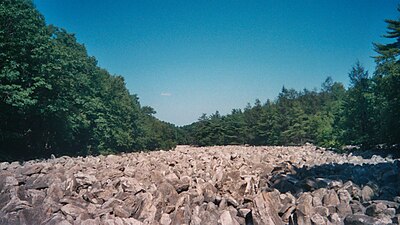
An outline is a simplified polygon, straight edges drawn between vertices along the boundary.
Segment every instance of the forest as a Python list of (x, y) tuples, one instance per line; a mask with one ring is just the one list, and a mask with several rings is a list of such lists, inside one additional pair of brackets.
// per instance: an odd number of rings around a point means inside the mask
[(142, 106), (137, 95), (130, 93), (125, 84), (123, 76), (110, 74), (107, 70), (98, 66), (96, 58), (88, 55), (85, 45), (77, 42), (76, 37), (64, 29), (46, 23), (44, 17), (29, 0), (2, 0), (0, 4), (0, 161), (21, 160), (66, 155), (90, 155), (162, 149), (170, 149), (179, 144), (200, 146), (223, 145), (301, 145), (308, 142), (319, 146), (338, 148), (349, 145), (365, 148), (397, 148), (400, 141), (400, 20), (387, 19), (387, 44), (374, 43), (376, 67), (374, 72), (366, 71), (361, 62), (356, 62), (349, 70), (349, 88), (328, 76), (319, 89), (307, 90), (299, 90), (283, 87), (276, 99), (255, 100), (253, 105), (249, 104), (243, 109), (233, 109), (229, 115), (221, 115), (218, 111), (211, 115), (202, 114), (198, 121), (186, 126), (180, 127), (161, 121), (155, 117), (155, 110), (149, 106)]

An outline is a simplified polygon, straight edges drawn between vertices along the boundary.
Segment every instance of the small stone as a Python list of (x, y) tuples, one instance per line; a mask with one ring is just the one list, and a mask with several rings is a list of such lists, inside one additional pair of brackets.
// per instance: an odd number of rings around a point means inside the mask
[(334, 224), (338, 224), (338, 223), (342, 222), (342, 220), (338, 214), (337, 213), (333, 213), (333, 214), (329, 216), (329, 218), (330, 222)]
[(164, 213), (161, 215), (160, 224), (163, 225), (169, 225), (173, 222), (172, 221), (169, 214)]
[(281, 217), (284, 222), (286, 222), (290, 219), (289, 218), (293, 216), (293, 212), (295, 211), (296, 207), (297, 206), (293, 205), (287, 209), (283, 214)]
[(369, 216), (365, 215), (361, 215), (355, 214), (357, 215), (351, 215), (347, 216), (344, 220), (344, 224), (347, 225), (377, 225), (382, 223), (379, 223), (379, 220)]
[(246, 218), (247, 214), (251, 212), (251, 210), (246, 208), (243, 208), (238, 210), (240, 216), (244, 218)]
[(323, 202), (325, 206), (335, 206), (339, 205), (340, 202), (338, 196), (334, 190), (329, 190), (327, 194), (323, 197)]
[(86, 210), (75, 205), (69, 204), (68, 204), (61, 207), (61, 211), (66, 215), (69, 215), (75, 218), (84, 213), (86, 213)]
[(396, 213), (396, 209), (392, 208), (389, 208), (385, 210), (383, 214), (386, 215), (391, 218), (395, 217)]
[(344, 217), (350, 214), (352, 214), (352, 209), (348, 203), (343, 203), (345, 202), (341, 203), (337, 206), (337, 213), (341, 216), (339, 217)]
[(324, 217), (328, 217), (329, 215), (329, 211), (326, 207), (320, 206), (318, 206), (314, 208), (314, 212)]
[(322, 206), (322, 199), (318, 196), (314, 196), (312, 200), (312, 204), (314, 207), (318, 206)]
[(369, 201), (373, 198), (374, 194), (374, 192), (372, 188), (367, 185), (366, 186), (365, 185), (361, 191), (361, 195), (363, 202), (365, 202)]
[(131, 213), (123, 207), (121, 206), (114, 206), (113, 211), (115, 215), (122, 218), (126, 218), (130, 217)]
[(59, 222), (58, 221), (57, 225), (73, 225), (67, 220), (63, 220)]
[(26, 166), (22, 169), (21, 174), (28, 176), (35, 174), (40, 173), (40, 172), (44, 167), (44, 165), (42, 164), (33, 164), (35, 165), (27, 166)]
[(318, 214), (313, 214), (315, 215), (311, 216), (311, 220), (314, 224), (321, 225), (326, 224), (326, 222), (322, 216)]
[(379, 214), (383, 214), (387, 208), (387, 206), (381, 203), (377, 203), (379, 204), (374, 204), (367, 207), (366, 210), (366, 215), (372, 216), (375, 217), (379, 215)]
[(17, 186), (18, 184), (18, 180), (13, 176), (5, 176), (7, 177), (3, 178), (2, 177), (3, 181), (0, 181), (1, 182), (0, 186), (0, 190), (2, 189), (6, 189), (13, 186)]
[(360, 202), (356, 201), (351, 204), (350, 205), (353, 214), (365, 214), (365, 208)]
[(229, 211), (226, 210), (221, 214), (220, 219), (221, 225), (239, 225), (239, 223), (234, 219)]
[(344, 203), (349, 204), (350, 200), (352, 199), (350, 193), (346, 190), (341, 189), (343, 190), (338, 190), (338, 192), (337, 192), (339, 197), (340, 203)]

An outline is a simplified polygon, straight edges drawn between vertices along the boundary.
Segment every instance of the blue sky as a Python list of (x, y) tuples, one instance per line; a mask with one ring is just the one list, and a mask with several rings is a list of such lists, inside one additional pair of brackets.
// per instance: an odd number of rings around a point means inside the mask
[(399, 0), (303, 0), (221, 1), (117, 0), (34, 0), (36, 6), (45, 17), (47, 23), (65, 28), (71, 33), (75, 33), (80, 43), (84, 43), (89, 53), (97, 58), (100, 66), (106, 69), (112, 74), (122, 75), (130, 92), (138, 94), (142, 105), (151, 105), (157, 112), (156, 116), (162, 120), (179, 125), (188, 124), (197, 120), (202, 113), (210, 114), (218, 110), (222, 114), (228, 113), (234, 108), (244, 108), (248, 102), (253, 103), (257, 97), (263, 102), (276, 97), (283, 86), (298, 89), (319, 87), (326, 77), (330, 76), (336, 81), (348, 84), (348, 72), (357, 59), (372, 73), (374, 67), (372, 42), (386, 42), (382, 37), (386, 30), (385, 18), (397, 19), (399, 15), (396, 10)]

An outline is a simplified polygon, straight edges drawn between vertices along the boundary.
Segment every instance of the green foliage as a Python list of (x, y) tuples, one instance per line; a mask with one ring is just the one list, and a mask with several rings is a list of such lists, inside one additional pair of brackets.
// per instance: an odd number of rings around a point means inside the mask
[(249, 105), (243, 110), (233, 110), (232, 113), (222, 117), (218, 112), (210, 116), (204, 114), (200, 117), (198, 122), (194, 123), (183, 128), (192, 138), (187, 139), (190, 144), (202, 146), (213, 145), (235, 145), (239, 144), (262, 145), (300, 145), (306, 142), (312, 142), (324, 146), (332, 146), (338, 144), (338, 138), (334, 128), (336, 119), (340, 115), (337, 113), (333, 113), (332, 110), (339, 110), (345, 91), (344, 87), (339, 83), (333, 83), (329, 77), (331, 83), (324, 83), (324, 89), (320, 92), (304, 90), (303, 92), (298, 92), (292, 89), (283, 88), (276, 101), (272, 101), (268, 100), (263, 106), (258, 98), (253, 106)]
[(375, 86), (374, 88), (376, 113), (376, 122), (378, 127), (377, 134), (381, 143), (396, 144), (400, 143), (400, 65), (400, 19), (394, 20), (387, 19), (386, 21), (388, 29), (387, 34), (383, 36), (395, 42), (386, 44), (374, 44), (375, 50), (379, 55), (375, 57), (377, 66), (374, 76), (372, 80)]
[[(275, 101), (268, 100), (264, 106), (257, 99), (254, 106), (248, 105), (243, 112), (240, 111), (220, 117), (217, 121), (203, 115), (195, 124), (184, 127), (190, 137), (186, 139), (189, 143), (199, 145), (211, 145), (220, 144), (223, 139), (225, 144), (278, 145), (298, 145), (310, 142), (327, 147), (339, 147), (345, 145), (356, 145), (366, 148), (373, 147), (379, 144), (386, 144), (390, 146), (394, 144), (400, 144), (400, 19), (396, 20), (386, 20), (388, 27), (386, 37), (395, 41), (388, 44), (374, 44), (375, 50), (379, 55), (375, 57), (377, 66), (372, 79), (358, 61), (349, 72), (350, 86), (346, 91), (341, 83), (334, 83), (331, 78), (327, 78), (323, 84), (320, 91), (311, 91), (306, 89), (301, 92), (283, 87), (281, 92)], [(215, 127), (222, 127), (217, 133)]]
[(0, 160), (8, 160), (47, 157), (51, 154), (61, 155), (66, 154), (71, 155), (104, 154), (115, 152), (173, 147), (176, 143), (175, 126), (163, 123), (152, 116), (148, 116), (146, 107), (141, 108), (137, 97), (129, 93), (121, 76), (110, 75), (107, 71), (98, 67), (96, 59), (88, 55), (85, 47), (78, 43), (74, 35), (61, 28), (50, 25), (46, 26), (43, 16), (35, 9), (31, 1), (25, 0), (5, 0), (0, 2), (0, 150)]
[(121, 76), (112, 75), (107, 71), (98, 67), (96, 59), (88, 55), (85, 46), (77, 42), (74, 35), (61, 28), (46, 24), (43, 17), (29, 0), (1, 0), (0, 8), (0, 160), (9, 160), (47, 157), (51, 154), (64, 155), (104, 154), (140, 150), (170, 149), (177, 144), (191, 144), (201, 146), (239, 144), (262, 145), (299, 145), (310, 142), (327, 147), (338, 147), (349, 144), (367, 147), (383, 143), (391, 145), (400, 144), (400, 20), (387, 20), (388, 31), (385, 37), (394, 41), (388, 44), (374, 44), (377, 66), (372, 78), (358, 61), (349, 72), (350, 87), (346, 90), (341, 83), (334, 82), (329, 76), (323, 83), (320, 90), (306, 90), (298, 91), (283, 87), (276, 100), (267, 100), (264, 105), (257, 99), (254, 105), (249, 105), (243, 109), (236, 109), (227, 115), (221, 115), (218, 111), (208, 117), (205, 113), (193, 124), (179, 128), (154, 117), (155, 110), (147, 106), (142, 107), (137, 96), (129, 93)]
[(139, 141), (140, 145), (139, 149), (146, 150), (170, 149), (177, 145), (178, 128), (175, 127), (175, 125), (161, 121), (152, 115), (156, 113), (154, 109), (148, 106), (141, 108), (142, 112), (139, 119), (142, 132), (141, 136), (139, 137)]
[(349, 73), (350, 83), (350, 87), (346, 94), (347, 95), (344, 102), (344, 106), (343, 115), (344, 119), (343, 130), (344, 130), (342, 139), (344, 143), (359, 145), (369, 146), (375, 143), (375, 136), (373, 114), (374, 116), (374, 95), (371, 81), (368, 75), (368, 71), (363, 68), (358, 61)]

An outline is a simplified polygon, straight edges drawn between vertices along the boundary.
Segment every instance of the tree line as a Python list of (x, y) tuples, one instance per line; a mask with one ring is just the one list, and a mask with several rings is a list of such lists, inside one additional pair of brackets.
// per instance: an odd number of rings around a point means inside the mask
[(363, 148), (383, 147), (388, 148), (398, 148), (400, 143), (400, 64), (399, 60), (400, 50), (400, 20), (386, 20), (388, 31), (385, 37), (393, 41), (387, 44), (374, 44), (376, 67), (371, 76), (360, 63), (356, 62), (349, 72), (349, 86), (347, 90), (342, 83), (335, 82), (329, 77), (323, 82), (319, 90), (310, 90), (306, 89), (299, 91), (283, 87), (276, 100), (268, 100), (264, 103), (257, 99), (253, 105), (248, 104), (244, 109), (234, 109), (229, 115), (221, 116), (218, 111), (210, 115), (203, 114), (195, 123), (182, 127), (185, 135), (182, 139), (182, 143), (201, 146), (216, 145), (248, 144), (253, 145), (299, 145), (309, 142), (326, 147), (342, 147), (346, 145), (353, 145)]
[(154, 117), (154, 111), (151, 107), (141, 106), (137, 96), (128, 92), (123, 77), (111, 75), (108, 71), (99, 67), (95, 58), (88, 55), (85, 46), (77, 42), (75, 36), (64, 29), (51, 25), (46, 25), (44, 18), (37, 10), (31, 0), (1, 0), (0, 5), (0, 150), (0, 160), (10, 160), (43, 157), (48, 157), (52, 154), (59, 155), (84, 155), (149, 149), (170, 148), (176, 144), (175, 132), (176, 128), (173, 124), (162, 122)]
[(322, 84), (320, 89), (298, 91), (283, 87), (277, 98), (263, 102), (259, 100), (243, 109), (234, 109), (229, 115), (220, 115), (218, 111), (211, 115), (203, 114), (196, 123), (181, 127), (158, 120), (154, 115), (154, 109), (148, 106), (141, 106), (138, 96), (129, 92), (122, 76), (112, 75), (106, 70), (98, 66), (96, 59), (88, 54), (84, 45), (78, 43), (74, 35), (69, 33), (65, 29), (46, 24), (44, 18), (35, 7), (31, 0), (1, 0), (0, 5), (0, 161), (6, 161), (64, 155), (77, 155), (100, 154), (173, 148), (177, 144), (188, 144), (201, 146), (242, 144), (259, 145), (299, 145), (308, 142), (327, 147), (338, 147), (346, 145), (358, 145), (366, 148), (382, 144), (390, 146), (400, 143), (400, 70), (399, 65), (400, 43), (400, 20), (386, 20), (388, 27), (387, 38), (393, 41), (388, 44), (374, 44), (374, 48), (377, 53), (375, 71), (370, 75), (358, 61), (351, 69), (349, 73), (350, 84), (348, 88), (328, 77)]

